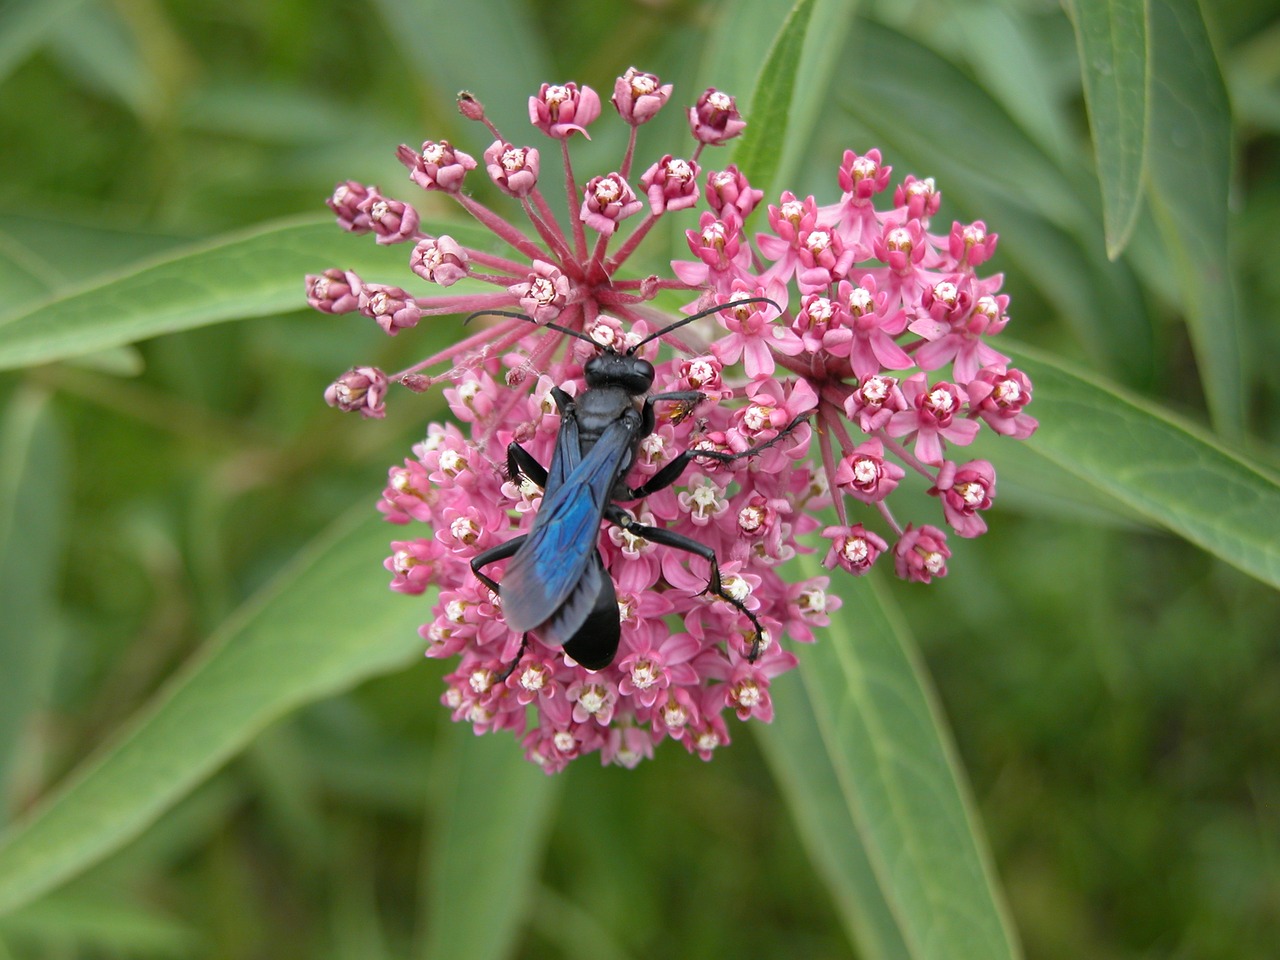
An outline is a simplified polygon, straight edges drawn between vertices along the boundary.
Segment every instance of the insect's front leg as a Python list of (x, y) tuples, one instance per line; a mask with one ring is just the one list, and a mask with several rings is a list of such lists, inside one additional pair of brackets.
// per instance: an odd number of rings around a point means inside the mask
[(511, 442), (507, 449), (507, 460), (508, 476), (512, 481), (516, 481), (517, 477), (522, 474), (535, 484), (545, 489), (548, 477), (548, 471), (526, 450), (519, 443)]
[(683, 534), (664, 528), (639, 523), (626, 511), (614, 504), (605, 511), (606, 518), (631, 534), (657, 544), (683, 550), (701, 557), (710, 564), (710, 578), (704, 594), (711, 594), (730, 604), (749, 619), (754, 627), (755, 633), (748, 659), (753, 662), (758, 658), (763, 642), (764, 629), (757, 617), (745, 604), (724, 590), (717, 556), (711, 547)]

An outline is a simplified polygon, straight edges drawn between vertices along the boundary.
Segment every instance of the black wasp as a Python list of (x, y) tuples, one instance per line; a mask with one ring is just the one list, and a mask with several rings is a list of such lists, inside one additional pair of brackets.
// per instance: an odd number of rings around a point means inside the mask
[[(607, 346), (584, 365), (586, 390), (575, 399), (557, 387), (551, 390), (561, 418), (550, 465), (547, 469), (515, 441), (508, 446), (508, 475), (513, 479), (522, 474), (545, 490), (541, 506), (530, 531), (471, 559), (474, 574), (499, 597), (507, 626), (525, 634), (520, 653), (502, 676), (508, 676), (523, 654), (531, 630), (547, 645), (560, 646), (579, 664), (595, 671), (611, 664), (617, 652), (621, 631), (616, 593), (597, 546), (601, 519), (606, 519), (639, 538), (694, 553), (710, 563), (710, 578), (705, 592), (725, 600), (750, 619), (756, 631), (750, 658), (758, 656), (763, 628), (754, 614), (723, 588), (717, 558), (712, 548), (678, 532), (639, 523), (617, 502), (638, 500), (675, 483), (695, 457), (728, 464), (759, 452), (780, 441), (805, 418), (797, 418), (776, 437), (751, 449), (735, 453), (697, 449), (684, 450), (641, 486), (629, 487), (625, 482), (641, 441), (655, 430), (655, 403), (676, 403), (678, 417), (687, 416), (706, 396), (695, 389), (646, 396), (656, 378), (653, 364), (635, 355), (640, 347), (678, 327), (725, 309), (770, 300), (756, 297), (740, 299), (682, 319), (650, 335), (621, 353)], [(511, 557), (499, 584), (481, 571), (484, 566)], [(585, 334), (552, 324), (543, 325), (600, 347)], [(526, 315), (503, 311), (485, 312), (531, 320)]]

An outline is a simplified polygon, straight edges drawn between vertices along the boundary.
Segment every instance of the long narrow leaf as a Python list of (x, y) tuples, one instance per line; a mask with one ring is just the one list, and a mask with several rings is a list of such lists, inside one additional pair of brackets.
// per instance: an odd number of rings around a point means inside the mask
[(1103, 202), (1103, 213), (1108, 254), (1114, 260), (1120, 255), (1134, 228), (1141, 202), (1141, 182), (1146, 146), (1148, 111), (1147, 82), (1147, 14), (1145, 0), (1069, 0), (1068, 6), (1073, 18)]
[(532, 905), (537, 892), (542, 856), (562, 779), (549, 777), (538, 767), (524, 760), (517, 745), (507, 736), (475, 736), (469, 726), (450, 724), (445, 734), (452, 746), (447, 763), (437, 764), (437, 772), (446, 776), (431, 821), (424, 910), (425, 933), (420, 954), (425, 960), (465, 957), (469, 960), (497, 960), (512, 955), (520, 922)]
[(1247, 387), (1243, 349), (1228, 256), (1228, 193), (1231, 164), (1231, 115), (1225, 84), (1196, 0), (1162, 0), (1151, 4), (1152, 64), (1151, 141), (1146, 159), (1152, 204), (1160, 231), (1175, 264), (1170, 277), (1180, 286), (1201, 381), (1215, 426), (1230, 437), (1243, 433)]
[(69, 446), (47, 396), (22, 391), (13, 398), (0, 425), (0, 612), (0, 750), (0, 823), (7, 819), (13, 763), (19, 744), (48, 687), (59, 640), (54, 619), (58, 564), (61, 556), (68, 500)]
[(402, 666), (421, 645), (414, 628), (427, 607), (388, 594), (380, 562), (390, 536), (382, 523), (362, 520), (354, 526), (349, 518), (301, 554), (295, 565), (266, 588), (96, 757), (84, 764), (56, 793), (0, 841), (0, 914), (30, 902), (103, 858), (134, 837), (251, 740), (254, 735), (293, 708), (349, 688), (365, 678)]
[(859, 580), (841, 591), (844, 602), (824, 640), (803, 651), (799, 673), (803, 685), (779, 683), (774, 693), (778, 728), (761, 734), (815, 863), (827, 878), (843, 918), (860, 949), (872, 960), (997, 960), (1020, 957), (1020, 948), (1006, 914), (981, 832), (933, 694), (910, 640), (871, 583)]
[(1200, 429), (1117, 388), (1092, 380), (1024, 347), (1015, 352), (1015, 364), (1031, 376), (1035, 389), (1035, 409), (1042, 414), (1040, 430), (1027, 442), (1028, 447), (1079, 478), (1081, 482), (1104, 491), (1133, 510), (1266, 583), (1280, 587), (1280, 480)]
[(234, 320), (277, 314), (304, 307), (303, 276), (336, 266), (357, 271), (370, 280), (403, 278), (405, 251), (377, 248), (371, 238), (346, 236), (333, 222), (312, 219), (277, 222), (167, 253), (20, 312), (0, 318), (0, 370), (70, 358), (163, 334)]
[(734, 152), (735, 161), (751, 182), (771, 193), (771, 184), (780, 165), (783, 151), (787, 143), (790, 112), (807, 33), (816, 0), (798, 0), (774, 41), (758, 77), (751, 100), (749, 124)]

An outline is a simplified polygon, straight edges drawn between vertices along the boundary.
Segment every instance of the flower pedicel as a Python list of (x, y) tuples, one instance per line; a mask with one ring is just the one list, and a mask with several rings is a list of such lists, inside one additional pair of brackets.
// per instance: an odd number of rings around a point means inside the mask
[[(446, 679), (445, 704), (479, 733), (508, 728), (521, 737), (528, 757), (552, 773), (586, 752), (631, 767), (669, 737), (705, 759), (730, 739), (726, 715), (771, 720), (770, 680), (797, 662), (776, 640), (809, 642), (840, 602), (824, 577), (788, 585), (778, 566), (807, 548), (797, 539), (821, 529), (817, 510), (833, 506), (836, 521), (822, 529), (826, 565), (861, 576), (886, 552), (898, 577), (925, 582), (945, 574), (951, 551), (940, 526), (898, 522), (887, 498), (913, 472), (939, 500), (941, 521), (962, 538), (981, 535), (996, 488), (994, 467), (986, 460), (950, 460), (949, 449), (966, 446), (983, 427), (1022, 440), (1034, 431), (1031, 381), (987, 342), (1009, 322), (1001, 275), (978, 276), (997, 243), (981, 221), (930, 233), (941, 199), (932, 181), (906, 177), (882, 211), (873, 203), (889, 190), (890, 172), (877, 151), (846, 152), (837, 172), (842, 198), (828, 207), (785, 191), (752, 238), (744, 225), (764, 197), (733, 164), (702, 176), (702, 153), (735, 138), (746, 126), (731, 95), (708, 89), (687, 112), (694, 147), (687, 157), (665, 154), (633, 179), (638, 129), (667, 104), (673, 88), (632, 67), (615, 82), (612, 104), (631, 132), (619, 167), (579, 183), (568, 148), (603, 112), (599, 96), (586, 85), (545, 85), (528, 101), (531, 124), (557, 145), (570, 209), (564, 225), (539, 188), (544, 150), (507, 141), (470, 94), (460, 95), (459, 110), (494, 137), (483, 153), (484, 172), (521, 211), (521, 226), (465, 192), (479, 161), (443, 140), (397, 150), (414, 184), (453, 199), (498, 240), (493, 253), (423, 229), (416, 209), (355, 181), (340, 184), (328, 202), (343, 228), (385, 244), (410, 243), (410, 271), (440, 288), (468, 279), (468, 292), (425, 297), (335, 268), (307, 279), (307, 301), (323, 313), (362, 313), (394, 337), (428, 317), (507, 309), (584, 334), (622, 351), (673, 320), (652, 303), (663, 291), (684, 291), (686, 314), (756, 296), (775, 302), (737, 305), (666, 336), (677, 355), (659, 361), (655, 342), (639, 352), (656, 364), (655, 392), (698, 391), (710, 398), (687, 416), (669, 416), (642, 442), (628, 484), (638, 487), (686, 448), (739, 452), (774, 440), (798, 416), (809, 421), (756, 456), (724, 464), (698, 459), (677, 484), (631, 505), (637, 521), (694, 538), (719, 556), (725, 589), (764, 626), (764, 648), (752, 662), (753, 625), (730, 604), (705, 595), (707, 564), (606, 523), (598, 548), (618, 597), (622, 644), (612, 665), (592, 673), (533, 637), (514, 672), (500, 679), (521, 648), (521, 635), (507, 628), (497, 598), (471, 574), (470, 559), (530, 529), (542, 490), (505, 473), (507, 444), (518, 441), (540, 464), (549, 464), (560, 421), (550, 390), (579, 394), (589, 346), (554, 329), (507, 316), (397, 374), (359, 365), (325, 392), (330, 405), (379, 419), (394, 384), (419, 392), (439, 384), (461, 426), (432, 424), (403, 466), (393, 467), (379, 507), (389, 521), (413, 528), (386, 560), (394, 591), (413, 594), (440, 589), (432, 620), (421, 629), (429, 657), (460, 659)], [(672, 261), (672, 276), (627, 277), (622, 268), (660, 218), (706, 204), (686, 236), (693, 259)], [(821, 464), (806, 458), (814, 437)]]

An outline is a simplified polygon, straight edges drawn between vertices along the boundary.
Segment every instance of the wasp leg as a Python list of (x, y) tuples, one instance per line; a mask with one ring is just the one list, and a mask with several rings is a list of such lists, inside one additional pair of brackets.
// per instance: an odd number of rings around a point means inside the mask
[(508, 479), (515, 480), (521, 473), (535, 484), (545, 489), (548, 476), (547, 469), (540, 464), (530, 453), (517, 443), (511, 442), (507, 449), (507, 457)]
[[(527, 535), (521, 535), (505, 543), (492, 548), (479, 554), (470, 561), (471, 568), (476, 577), (489, 588), (495, 596), (499, 596), (499, 586), (494, 580), (481, 572), (480, 568), (514, 555), (525, 540)], [(495, 682), (500, 684), (509, 677), (522, 658), (528, 646), (528, 633), (523, 635), (521, 645), (515, 657), (496, 677)], [(518, 444), (510, 445), (518, 449)]]
[(710, 564), (710, 578), (704, 594), (712, 594), (730, 604), (749, 619), (754, 627), (755, 633), (748, 659), (753, 662), (758, 658), (763, 641), (764, 629), (757, 617), (741, 601), (727, 593), (723, 587), (717, 556), (711, 547), (683, 534), (660, 527), (641, 524), (620, 508), (612, 505), (605, 513), (606, 518), (631, 534), (657, 544), (683, 550), (704, 558)]
[(526, 539), (527, 535), (520, 535), (507, 542), (491, 548), (472, 558), (470, 564), (472, 570), (476, 577), (496, 595), (499, 595), (499, 587), (496, 581), (481, 572), (480, 568), (503, 559), (507, 559), (513, 556)]
[(495, 677), (494, 684), (500, 684), (505, 682), (514, 671), (527, 650), (530, 636), (526, 633), (522, 635), (522, 639), (520, 647), (512, 661)]
[(645, 483), (628, 491), (628, 498), (639, 499), (666, 488), (675, 483), (694, 459), (705, 458), (726, 464), (752, 456), (778, 443), (791, 433), (799, 424), (808, 419), (801, 415), (795, 419), (776, 436), (769, 440), (743, 451), (735, 453), (727, 453), (719, 451), (690, 449), (684, 451), (667, 464)]

